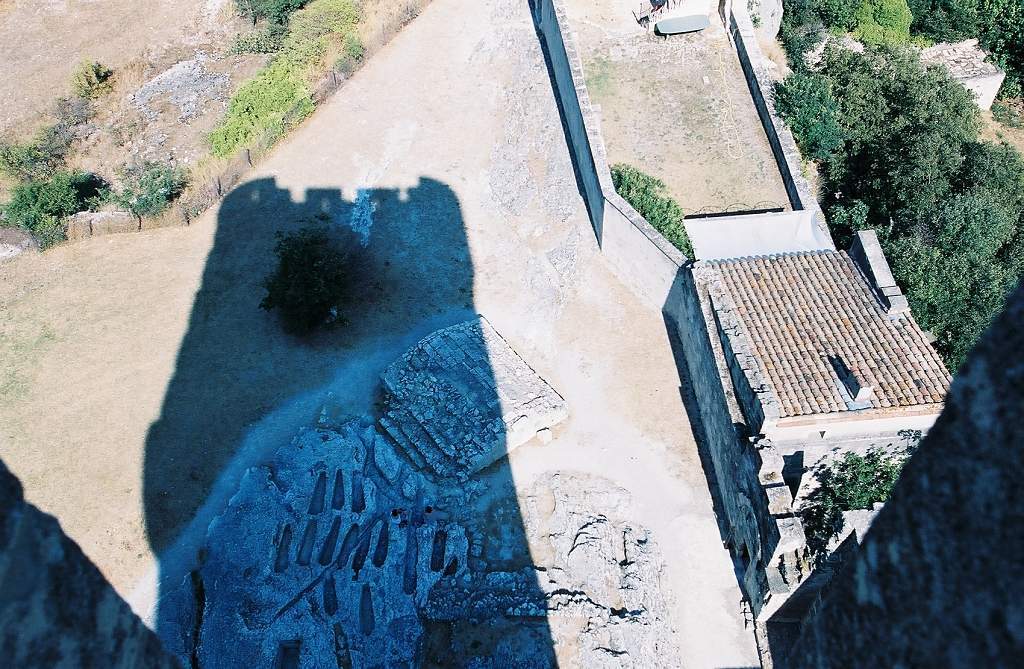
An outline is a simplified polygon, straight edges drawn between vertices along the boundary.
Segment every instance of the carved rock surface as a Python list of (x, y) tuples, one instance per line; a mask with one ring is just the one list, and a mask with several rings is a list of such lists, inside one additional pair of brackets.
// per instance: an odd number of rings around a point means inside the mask
[(434, 332), (421, 341), (387, 369), (383, 376), (387, 409), (379, 424), (418, 466), (428, 466), (438, 475), (463, 480), (502, 457), (543, 430), (558, 424), (569, 415), (565, 402), (545, 381), (536, 374), (483, 317)]

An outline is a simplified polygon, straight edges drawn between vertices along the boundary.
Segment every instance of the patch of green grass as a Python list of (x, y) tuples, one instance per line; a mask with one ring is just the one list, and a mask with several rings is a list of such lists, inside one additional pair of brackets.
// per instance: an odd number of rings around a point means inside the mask
[(586, 78), (586, 82), (587, 88), (590, 94), (595, 97), (605, 97), (614, 92), (615, 84), (613, 76), (613, 65), (607, 58), (599, 57), (590, 63), (588, 68), (589, 74)]
[(4, 356), (0, 358), (0, 402), (9, 403), (23, 399), (27, 395), (30, 383), (26, 375), (34, 369), (37, 361), (57, 340), (55, 331), (45, 323), (39, 330), (26, 336), (19, 336), (0, 332), (0, 350), (5, 351)]

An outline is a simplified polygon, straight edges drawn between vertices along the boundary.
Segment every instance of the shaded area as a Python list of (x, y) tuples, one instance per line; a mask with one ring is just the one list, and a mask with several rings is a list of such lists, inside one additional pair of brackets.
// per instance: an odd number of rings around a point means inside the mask
[[(473, 271), (458, 200), (447, 185), (424, 177), (413, 189), (365, 189), (349, 200), (337, 189), (309, 189), (298, 202), (268, 178), (245, 183), (226, 197), (220, 209), (217, 230), (161, 415), (148, 434), (144, 477), (146, 524), (153, 550), (163, 555), (203, 505), (245, 438), (249, 427), (297, 398), (329, 386), (341, 389), (328, 424), (346, 434), (354, 414), (364, 425), (379, 415), (378, 379), (383, 367), (423, 334), (471, 316)], [(156, 626), (165, 643), (180, 656), (202, 659), (207, 643), (233, 653), (229, 628), (205, 638), (217, 610), (245, 604), (249, 613), (233, 620), (274, 640), (279, 619), (313, 617), (322, 633), (347, 640), (338, 666), (374, 666), (412, 648), (420, 665), (463, 666), (474, 658), (505, 657), (528, 666), (553, 665), (552, 643), (543, 606), (526, 618), (502, 619), (526, 600), (544, 601), (532, 572), (517, 581), (506, 606), (488, 606), (490, 621), (474, 612), (472, 620), (422, 611), (423, 600), (407, 587), (395, 590), (386, 584), (402, 563), (386, 557), (406, 533), (397, 526), (403, 522), (425, 531), (431, 504), (415, 491), (402, 508), (385, 500), (408, 494), (408, 479), (389, 479), (367, 469), (366, 439), (386, 441), (370, 427), (361, 442), (324, 435), (336, 448), (325, 450), (304, 469), (285, 470), (301, 461), (287, 456), (292, 433), (279, 443), (259, 445), (260, 452), (276, 449), (242, 480), (259, 502), (245, 509), (235, 504), (218, 522), (216, 532), (232, 524), (251, 535), (258, 548), (242, 552), (211, 534), (190, 589), (163, 592)], [(360, 274), (345, 324), (300, 340), (284, 335), (276, 318), (257, 308), (263, 293), (253, 272), (269, 273), (274, 234), (307, 225), (349, 228), (361, 242)], [(453, 520), (474, 522), (484, 552), (491, 549), (517, 569), (528, 569), (531, 561), (511, 475), (504, 457), (466, 484), (486, 490), (474, 507), (444, 509)], [(289, 569), (311, 570), (317, 564), (351, 565), (352, 572), (326, 574), (276, 611), (260, 608), (277, 596), (274, 579)], [(399, 608), (420, 615), (429, 632), (421, 642), (395, 648), (389, 641), (405, 633), (384, 627)], [(311, 639), (281, 637), (275, 661), (313, 667)], [(485, 560), (459, 582), (461, 601), (478, 597), (487, 577), (482, 570), (497, 568)], [(320, 587), (329, 576), (333, 586), (342, 578), (359, 588), (357, 615), (348, 618), (340, 584), (333, 597)], [(252, 558), (237, 589), (203, 579), (203, 575), (234, 567)], [(426, 557), (429, 571), (454, 576), (468, 568), (445, 559), (436, 545)], [(475, 389), (481, 425), (493, 429), (498, 397), (481, 396), (487, 383)], [(257, 507), (265, 503), (298, 515), (287, 533)], [(442, 496), (450, 481), (425, 476), (403, 458), (410, 476)], [(225, 665), (252, 661), (238, 645), (239, 657), (213, 656)], [(493, 376), (486, 355), (476, 369), (485, 376)], [(163, 564), (164, 578), (183, 566)], [(442, 414), (451, 408), (439, 401), (433, 409)], [(332, 547), (349, 545), (345, 558)]]
[(7, 667), (44, 667), (59, 666), (127, 668), (136, 667), (172, 668), (178, 665), (161, 647), (159, 640), (138, 618), (74, 541), (64, 534), (57, 520), (25, 501), (21, 484), (0, 461), (0, 630), (0, 649)]

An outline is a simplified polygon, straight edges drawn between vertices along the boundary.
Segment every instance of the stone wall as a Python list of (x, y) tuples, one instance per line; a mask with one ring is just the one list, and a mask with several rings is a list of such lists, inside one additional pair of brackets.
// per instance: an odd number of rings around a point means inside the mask
[(1004, 312), (985, 335), (955, 379), (941, 416), (905, 469), (890, 498), (874, 522), (855, 558), (839, 573), (831, 589), (808, 619), (786, 666), (796, 669), (860, 666), (1017, 667), (1024, 652), (1024, 582), (1020, 577), (1024, 552), (1024, 422), (1024, 290), (1018, 289)]
[[(585, 199), (603, 255), (642, 302), (661, 308), (668, 326), (681, 344), (685, 368), (680, 371), (691, 380), (699, 420), (693, 420), (710, 462), (705, 464), (718, 489), (716, 509), (724, 522), (723, 537), (743, 563), (741, 579), (755, 613), (759, 613), (771, 591), (786, 595), (799, 577), (797, 565), (804, 541), (801, 523), (792, 516), (792, 498), (782, 479), (782, 458), (768, 448), (757, 450), (748, 443), (746, 422), (738, 406), (724, 361), (709, 298), (701, 301), (688, 258), (673, 246), (614, 191), (597, 113), (590, 103), (581, 61), (560, 0), (533, 0), (534, 20), (546, 46), (551, 77)], [(797, 199), (795, 209), (803, 208), (800, 193), (791, 174), (782, 174)], [(780, 133), (765, 127), (778, 146)], [(795, 144), (783, 127), (782, 131), (795, 153)], [(774, 115), (762, 116), (762, 122), (775, 123)], [(812, 194), (807, 201), (818, 211)], [(780, 167), (789, 166), (783, 155)], [(824, 227), (823, 219), (818, 215), (817, 224)], [(767, 109), (763, 98), (758, 109)]]
[(756, 109), (769, 142), (793, 210), (811, 210), (819, 227), (827, 233), (827, 226), (812, 188), (802, 172), (802, 158), (793, 136), (776, 112), (773, 99), (774, 78), (768, 61), (758, 45), (755, 33), (745, 2), (739, 1), (730, 3), (727, 17), (729, 33), (734, 44)]
[(20, 482), (0, 461), (0, 655), (4, 666), (21, 667), (130, 669), (135, 668), (168, 669), (179, 666), (162, 648), (156, 636), (147, 628), (75, 543), (63, 533), (57, 520), (25, 502)]
[(680, 343), (686, 367), (682, 372), (688, 377), (697, 415), (691, 417), (706, 460), (705, 470), (715, 494), (715, 504), (724, 539), (737, 560), (741, 585), (755, 616), (761, 618), (773, 612), (804, 577), (801, 556), (806, 543), (801, 522), (793, 515), (792, 496), (782, 477), (783, 458), (766, 442), (755, 443), (752, 439), (729, 376), (707, 285), (702, 282), (699, 268), (680, 272), (663, 310), (666, 321)]
[(601, 134), (599, 117), (590, 100), (575, 37), (568, 29), (568, 20), (561, 0), (531, 0), (535, 24), (544, 44), (555, 95), (562, 115), (569, 146), (594, 230), (603, 253), (613, 265), (622, 279), (649, 305), (660, 306), (671, 289), (679, 269), (686, 264), (687, 258), (650, 225), (639, 213), (615, 192)]

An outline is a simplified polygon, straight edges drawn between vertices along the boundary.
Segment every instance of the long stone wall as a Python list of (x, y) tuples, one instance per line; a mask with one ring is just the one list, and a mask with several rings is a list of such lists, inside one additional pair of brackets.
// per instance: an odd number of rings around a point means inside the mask
[(776, 113), (773, 98), (774, 79), (766, 58), (758, 45), (755, 30), (744, 2), (734, 2), (729, 5), (727, 21), (730, 35), (735, 47), (749, 90), (774, 156), (793, 210), (813, 210), (820, 225), (824, 225), (824, 219), (811, 186), (802, 173), (802, 158), (792, 133)]
[(560, 0), (532, 0), (531, 4), (537, 29), (543, 38), (555, 94), (562, 114), (570, 148), (594, 230), (603, 253), (618, 271), (619, 275), (642, 300), (653, 306), (661, 306), (672, 288), (678, 271), (687, 264), (688, 259), (659, 233), (631, 206), (615, 192), (597, 114), (590, 101), (576, 39), (569, 29), (565, 10)]
[[(667, 325), (680, 342), (687, 369), (679, 370), (690, 379), (700, 419), (694, 421), (718, 489), (716, 509), (724, 520), (723, 537), (743, 561), (740, 579), (756, 616), (772, 591), (787, 596), (797, 575), (798, 552), (805, 544), (801, 525), (792, 515), (792, 498), (781, 478), (782, 458), (768, 449), (756, 450), (744, 438), (745, 421), (737, 403), (727, 369), (717, 361), (724, 359), (709, 299), (700, 300), (690, 260), (663, 237), (648, 222), (615, 192), (600, 128), (600, 120), (589, 99), (582, 64), (561, 0), (533, 0), (534, 19), (546, 46), (553, 84), (588, 210), (603, 253), (617, 273), (643, 302), (662, 309)], [(799, 156), (791, 135), (767, 129), (777, 155), (795, 210), (804, 208), (805, 200), (818, 210), (808, 186), (806, 195), (798, 188), (783, 147), (786, 140), (794, 153), (793, 163), (799, 167)], [(763, 94), (757, 107), (766, 110), (761, 122), (776, 123)], [(754, 72), (750, 56), (744, 52), (745, 71)], [(745, 35), (739, 35), (738, 49), (743, 47)], [(788, 494), (786, 499), (770, 493), (782, 491)], [(824, 226), (820, 214), (815, 221)]]

